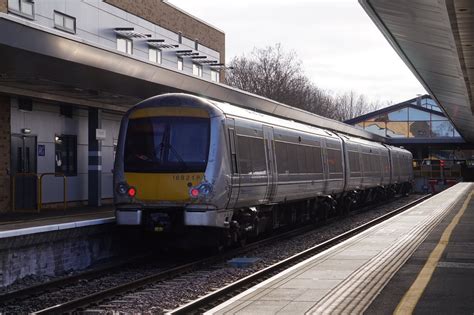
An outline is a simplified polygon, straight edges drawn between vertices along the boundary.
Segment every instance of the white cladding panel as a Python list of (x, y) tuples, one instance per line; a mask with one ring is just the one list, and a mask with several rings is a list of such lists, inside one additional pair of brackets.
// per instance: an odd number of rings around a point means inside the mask
[[(106, 47), (110, 49), (116, 49), (116, 41), (117, 35), (113, 30), (118, 27), (133, 27), (135, 32), (143, 34), (150, 34), (152, 39), (164, 39), (167, 44), (179, 45), (179, 49), (162, 49), (162, 66), (173, 69), (177, 69), (177, 61), (176, 50), (194, 50), (194, 40), (183, 37), (182, 45), (178, 41), (178, 34), (150, 22), (146, 20), (99, 0), (95, 1), (48, 0), (34, 2), (35, 17), (32, 22), (50, 28), (54, 28), (54, 10), (67, 15), (76, 18), (76, 36), (90, 42), (94, 45), (98, 45)], [(146, 41), (147, 38), (136, 38), (131, 40), (133, 41), (133, 53), (132, 58), (137, 58), (148, 62), (148, 51), (149, 47)], [(199, 44), (199, 51), (201, 55), (206, 55), (211, 60), (220, 61), (220, 54), (216, 51)], [(192, 58), (184, 58), (184, 72), (192, 74)], [(203, 65), (203, 79), (211, 79), (210, 67)]]

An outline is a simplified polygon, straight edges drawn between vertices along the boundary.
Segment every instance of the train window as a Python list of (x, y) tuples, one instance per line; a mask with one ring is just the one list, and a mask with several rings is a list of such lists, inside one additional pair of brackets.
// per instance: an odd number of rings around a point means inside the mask
[(189, 117), (149, 117), (151, 118), (130, 119), (128, 126), (126, 138), (124, 160), (125, 172), (204, 172), (207, 164), (209, 148), (210, 128), (209, 119), (205, 118)]
[(316, 165), (314, 161), (314, 153), (312, 149), (312, 147), (306, 146), (305, 145), (304, 149), (306, 160), (306, 165), (307, 169), (306, 172), (309, 173), (316, 173)]
[(288, 158), (288, 163), (289, 171), (291, 174), (295, 174), (299, 172), (298, 166), (297, 149), (295, 144), (286, 144), (287, 148)]
[(349, 161), (350, 171), (353, 172), (360, 172), (360, 157), (359, 152), (355, 152), (349, 151)]
[(289, 167), (287, 149), (287, 144), (282, 142), (276, 141), (275, 144), (276, 161), (277, 163), (278, 173), (281, 174), (289, 173)]
[(307, 173), (309, 172), (307, 166), (306, 160), (305, 147), (301, 145), (296, 145), (296, 159), (298, 171), (298, 173)]
[(252, 167), (250, 151), (251, 149), (248, 137), (239, 136), (237, 137), (238, 149), (238, 158), (239, 168), (240, 174), (252, 174)]
[(342, 171), (342, 161), (341, 150), (327, 149), (328, 162), (329, 170), (330, 173), (341, 173)]
[(315, 173), (323, 173), (323, 169), (322, 158), (321, 153), (322, 151), (320, 147), (312, 147), (313, 155), (314, 161), (313, 159)]
[(264, 144), (263, 139), (259, 138), (254, 138), (243, 136), (238, 136), (238, 150), (239, 170), (241, 174), (245, 174), (266, 175), (266, 160), (265, 155)]
[(250, 139), (250, 143), (252, 163), (252, 170), (254, 175), (266, 175), (266, 160), (264, 144), (264, 140), (260, 138), (248, 138)]
[(364, 173), (371, 172), (371, 164), (370, 155), (368, 154), (362, 154), (363, 167)]

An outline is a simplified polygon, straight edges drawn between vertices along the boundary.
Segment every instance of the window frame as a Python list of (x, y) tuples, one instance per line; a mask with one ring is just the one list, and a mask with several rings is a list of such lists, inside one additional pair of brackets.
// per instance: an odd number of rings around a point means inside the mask
[[(35, 2), (32, 0), (8, 0), (7, 3), (7, 10), (8, 12), (18, 16), (26, 18), (30, 20), (35, 20)], [(31, 3), (32, 7), (32, 14), (30, 15), (22, 11), (22, 3), (26, 3), (25, 2)], [(13, 9), (10, 6), (10, 1), (14, 1), (18, 2), (18, 4), (19, 10)]]
[[(53, 18), (54, 28), (73, 34), (76, 34), (76, 18), (72, 16), (66, 14), (56, 10), (54, 10), (53, 13)], [(65, 20), (66, 18), (71, 19), (73, 22), (73, 29), (70, 29), (65, 26)], [(63, 18), (63, 25), (60, 25), (56, 24), (56, 20), (55, 18), (57, 14)]]
[[(193, 75), (200, 77), (203, 77), (203, 66), (197, 63), (193, 63)], [(196, 73), (195, 71), (196, 68)]]
[[(220, 82), (220, 75), (219, 71), (211, 69), (211, 81), (214, 82)], [(215, 77), (213, 76), (214, 74), (215, 76)]]
[[(122, 36), (117, 36), (116, 39), (116, 49), (121, 52), (129, 55), (133, 55), (133, 40), (129, 38)], [(125, 47), (125, 51), (119, 49), (119, 40), (124, 40), (126, 44)], [(130, 52), (128, 52), (128, 47), (130, 47)], [(130, 46), (127, 45), (127, 43), (130, 43)]]
[[(151, 62), (158, 64), (162, 64), (162, 52), (160, 49), (152, 47), (149, 47), (148, 56), (148, 60)], [(155, 53), (155, 60), (152, 60), (151, 57), (151, 52), (154, 51)]]

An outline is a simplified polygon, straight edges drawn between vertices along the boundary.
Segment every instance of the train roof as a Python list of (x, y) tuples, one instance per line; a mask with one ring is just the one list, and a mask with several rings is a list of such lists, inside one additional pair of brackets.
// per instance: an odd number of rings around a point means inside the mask
[(272, 125), (296, 130), (313, 134), (317, 134), (321, 136), (333, 138), (338, 138), (334, 132), (321, 128), (314, 126), (305, 124), (288, 119), (285, 119), (267, 114), (244, 108), (234, 105), (228, 103), (213, 101), (209, 101), (220, 109), (225, 115), (232, 116), (255, 121)]

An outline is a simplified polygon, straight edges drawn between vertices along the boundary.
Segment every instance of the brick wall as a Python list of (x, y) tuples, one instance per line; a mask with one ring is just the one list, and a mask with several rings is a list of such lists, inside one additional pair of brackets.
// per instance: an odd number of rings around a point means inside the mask
[(0, 0), (0, 12), (2, 12), (6, 13), (7, 11), (7, 6), (8, 0)]
[(200, 43), (220, 53), (220, 62), (225, 63), (225, 34), (222, 32), (202, 22), (166, 3), (161, 0), (137, 0), (133, 1), (127, 0), (104, 0), (104, 1), (121, 9), (143, 18), (153, 23), (177, 33), (180, 32), (186, 37), (192, 40), (198, 39)]
[(11, 140), (10, 113), (10, 99), (8, 96), (0, 95), (0, 213), (8, 211), (10, 208), (10, 178), (7, 173), (7, 168), (10, 169), (10, 144)]

